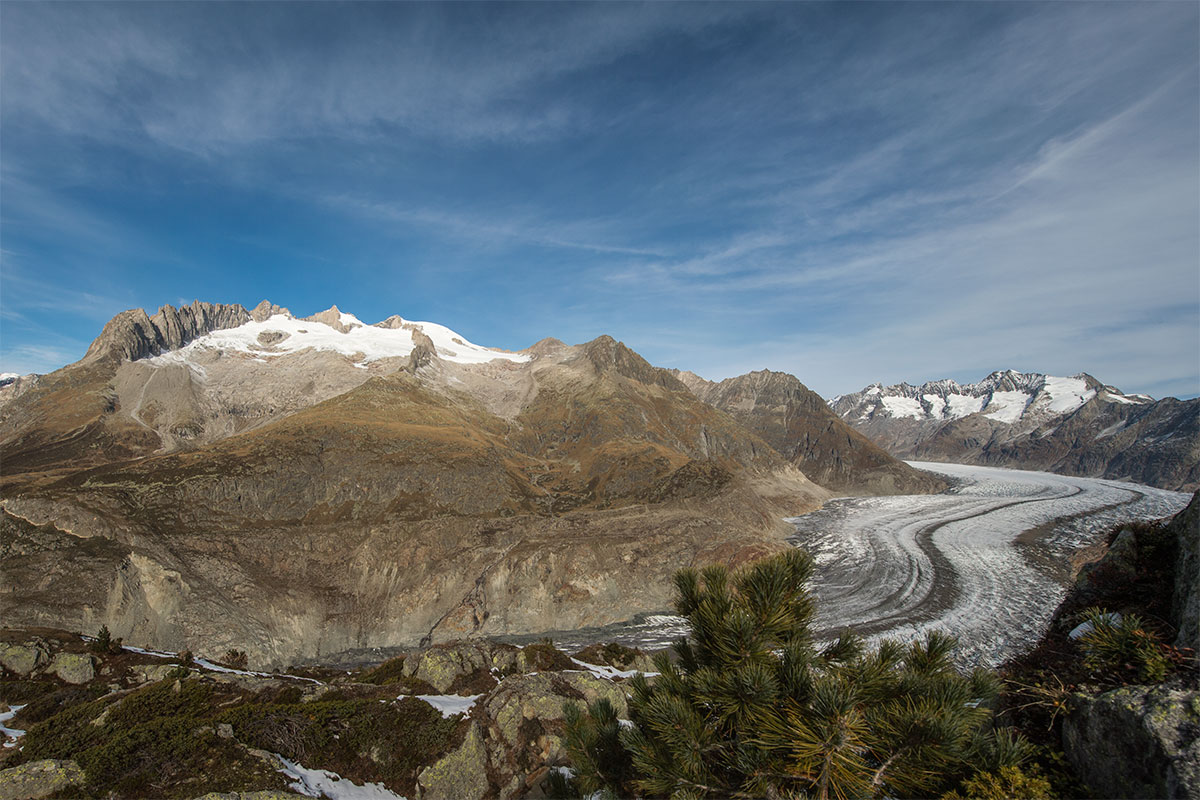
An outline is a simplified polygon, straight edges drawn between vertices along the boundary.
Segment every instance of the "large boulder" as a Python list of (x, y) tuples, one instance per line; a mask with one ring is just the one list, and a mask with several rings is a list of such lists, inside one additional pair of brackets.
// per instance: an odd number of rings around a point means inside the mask
[(22, 676), (27, 676), (50, 661), (49, 652), (44, 643), (37, 641), (31, 641), (24, 644), (0, 643), (0, 664), (10, 671)]
[(583, 705), (604, 697), (609, 700), (622, 718), (628, 715), (627, 699), (621, 685), (583, 671), (546, 671), (507, 677), (476, 704), (471, 713), (470, 728), (461, 746), (418, 774), (418, 786), (420, 799), (461, 798), (477, 800), (485, 796), (506, 800), (524, 796), (542, 783), (549, 769), (567, 763), (563, 740), (565, 729), (565, 704), (573, 702)]
[(1172, 520), (1170, 527), (1177, 537), (1178, 553), (1175, 566), (1176, 578), (1172, 601), (1172, 621), (1178, 629), (1178, 635), (1174, 645), (1194, 649), (1200, 649), (1200, 492), (1197, 492), (1187, 507)]
[(84, 772), (75, 761), (47, 759), (28, 763), (8, 769), (0, 770), (0, 800), (38, 800), (62, 793), (75, 787), (82, 787), (86, 781)]
[(620, 718), (628, 717), (627, 699), (622, 686), (585, 672), (557, 671), (514, 676), (506, 679), (481, 702), (477, 718), (484, 721), (490, 771), (502, 799), (521, 796), (541, 782), (548, 768), (567, 764), (563, 741), (565, 730), (565, 705), (572, 702), (582, 705), (604, 698), (611, 702)]
[(525, 665), (521, 650), (515, 646), (484, 641), (462, 641), (433, 646), (408, 657), (404, 664), (404, 673), (429, 683), (441, 693), (451, 692), (456, 682), (480, 671), (495, 671), (501, 674), (524, 670)]
[(1097, 797), (1126, 798), (1162, 798), (1192, 800), (1200, 796), (1200, 691), (1159, 686), (1127, 686), (1096, 696), (1076, 695), (1063, 727), (1064, 750), (1075, 771), (1083, 777)]
[(489, 791), (489, 777), (487, 771), (488, 752), (485, 748), (479, 724), (472, 723), (461, 746), (419, 773), (418, 778), (419, 797), (423, 800), (481, 800)]
[(90, 655), (59, 652), (52, 661), (48, 671), (53, 673), (65, 682), (73, 684), (87, 684), (95, 678), (95, 661)]

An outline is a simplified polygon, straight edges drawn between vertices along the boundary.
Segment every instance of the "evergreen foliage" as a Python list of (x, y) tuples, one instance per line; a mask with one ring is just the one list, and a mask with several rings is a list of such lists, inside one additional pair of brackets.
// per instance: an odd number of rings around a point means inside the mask
[(677, 611), (691, 622), (691, 635), (674, 646), (676, 660), (661, 652), (655, 660), (658, 677), (631, 679), (633, 725), (622, 729), (608, 709), (593, 706), (586, 714), (576, 708), (569, 716), (567, 745), (577, 772), (576, 788), (588, 793), (602, 788), (618, 796), (695, 797), (930, 797), (946, 790), (981, 769), (997, 770), (1028, 758), (1029, 746), (1021, 737), (989, 730), (991, 702), (1000, 691), (996, 677), (982, 669), (964, 677), (952, 665), (953, 638), (937, 632), (907, 646), (888, 640), (869, 652), (851, 632), (819, 650), (810, 636), (815, 606), (807, 588), (813, 565), (806, 552), (794, 550), (754, 564), (735, 574), (720, 566), (676, 573)]
[(1087, 668), (1097, 672), (1113, 674), (1129, 673), (1129, 677), (1144, 683), (1162, 682), (1168, 671), (1169, 663), (1158, 636), (1148, 629), (1140, 617), (1134, 614), (1114, 615), (1101, 608), (1091, 607), (1084, 612), (1086, 621), (1093, 627), (1078, 640), (1084, 651), (1084, 663)]

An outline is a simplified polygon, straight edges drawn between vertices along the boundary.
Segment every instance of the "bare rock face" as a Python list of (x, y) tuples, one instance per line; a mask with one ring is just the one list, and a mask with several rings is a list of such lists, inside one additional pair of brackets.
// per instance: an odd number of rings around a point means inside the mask
[(306, 321), (318, 322), (326, 325), (342, 333), (346, 333), (356, 326), (354, 323), (343, 322), (343, 316), (341, 311), (335, 305), (326, 310), (305, 318)]
[(290, 317), (291, 313), (288, 309), (271, 303), (266, 300), (262, 300), (250, 313), (250, 318), (256, 322), (263, 322), (275, 315), (282, 315)]
[(249, 313), (240, 305), (215, 304), (196, 301), (179, 309), (166, 304), (152, 318), (141, 309), (133, 309), (119, 314), (111, 320), (88, 349), (85, 360), (108, 358), (135, 360), (180, 348), (205, 333), (240, 326), (251, 319)]
[(1200, 692), (1160, 686), (1129, 686), (1092, 697), (1077, 694), (1071, 713), (1065, 717), (1063, 728), (1064, 751), (1072, 765), (1099, 797), (1192, 799), (1200, 795)]
[(1172, 622), (1179, 632), (1174, 646), (1200, 651), (1200, 492), (1198, 490), (1187, 507), (1170, 522), (1170, 530), (1176, 537), (1178, 544), (1178, 555), (1175, 565), (1175, 585), (1172, 600)]

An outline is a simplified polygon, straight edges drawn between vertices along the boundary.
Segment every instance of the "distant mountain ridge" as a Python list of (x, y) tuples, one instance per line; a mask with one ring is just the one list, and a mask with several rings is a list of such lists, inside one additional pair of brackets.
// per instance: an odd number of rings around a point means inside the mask
[(919, 386), (903, 383), (885, 387), (875, 383), (858, 392), (833, 398), (829, 405), (849, 424), (897, 458), (949, 461), (1056, 471), (1067, 474), (1129, 480), (1170, 489), (1193, 491), (1200, 486), (1200, 400), (1154, 399), (1142, 394), (1127, 395), (1083, 372), (1070, 378), (1008, 370), (994, 372), (978, 383), (961, 385), (952, 380), (929, 381)]

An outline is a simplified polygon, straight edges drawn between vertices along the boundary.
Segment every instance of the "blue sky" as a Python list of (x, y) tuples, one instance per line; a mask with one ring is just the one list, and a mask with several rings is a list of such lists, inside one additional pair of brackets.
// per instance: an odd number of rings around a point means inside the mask
[(658, 365), (685, 368), (715, 380), (762, 367), (788, 371), (825, 396), (856, 390), (873, 381), (976, 380), (995, 368), (1092, 375), (1130, 392), (1191, 397), (1200, 390), (1200, 5), (1183, 3), (616, 4), (0, 4), (0, 250), (0, 371), (47, 371), (78, 359), (106, 320), (123, 309), (204, 300), (252, 305), (265, 298), (305, 316), (334, 304), (371, 323), (392, 314), (439, 322), (482, 344), (519, 349), (549, 335), (574, 343), (610, 333)]

